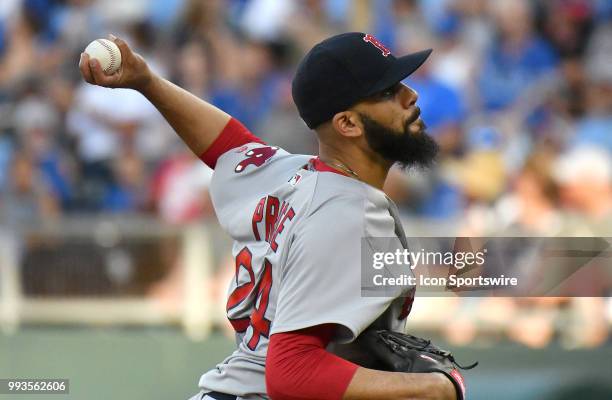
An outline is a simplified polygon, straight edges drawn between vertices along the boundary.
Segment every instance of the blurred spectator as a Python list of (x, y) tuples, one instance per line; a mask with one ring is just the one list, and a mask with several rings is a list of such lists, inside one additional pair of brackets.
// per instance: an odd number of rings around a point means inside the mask
[(210, 79), (211, 69), (209, 63), (210, 62), (206, 53), (206, 48), (198, 41), (192, 40), (181, 46), (178, 53), (178, 57), (175, 74), (177, 83), (190, 92), (204, 99), (209, 99)]
[(213, 172), (188, 150), (180, 144), (163, 163), (155, 173), (152, 185), (152, 198), (157, 212), (163, 220), (173, 224), (182, 224), (194, 222), (201, 218), (211, 216), (213, 212), (208, 190)]
[(573, 57), (582, 55), (586, 48), (588, 37), (592, 30), (593, 8), (593, 2), (588, 0), (574, 0), (570, 1), (562, 0), (552, 0), (554, 1), (540, 2), (539, 5), (545, 9), (540, 11), (544, 13), (545, 18), (544, 25), (544, 32), (547, 36), (561, 57)]
[(371, 3), (369, 10), (367, 2), (362, 0), (352, 1), (351, 7), (348, 7), (345, 14), (346, 22), (352, 21), (354, 26), (348, 26), (333, 19), (334, 15), (329, 15), (325, 8), (325, 0), (309, 0), (305, 1), (295, 1), (296, 6), (293, 10), (292, 14), (285, 20), (285, 27), (286, 33), (294, 40), (297, 45), (299, 54), (303, 54), (309, 50), (313, 45), (335, 33), (350, 30), (366, 30), (364, 26), (358, 27), (363, 21), (364, 15), (368, 16), (371, 9)]
[(122, 154), (114, 160), (113, 167), (113, 182), (106, 189), (102, 203), (102, 210), (113, 212), (139, 212), (145, 207), (147, 194), (145, 185), (145, 181), (144, 165), (141, 159), (133, 153)]
[(70, 0), (58, 8), (56, 13), (49, 16), (51, 19), (51, 29), (64, 46), (69, 49), (82, 47), (94, 38), (106, 35), (105, 29), (107, 28), (102, 20), (104, 14), (104, 10), (98, 10), (95, 6), (95, 2), (88, 0)]
[(176, 21), (179, 17), (181, 12), (187, 1), (185, 0), (150, 0), (148, 20), (156, 27), (163, 30), (168, 30)]
[[(427, 22), (419, 12), (419, 2), (415, 0), (393, 0), (391, 17), (395, 23), (394, 29), (395, 35), (391, 38), (398, 41), (395, 43), (391, 42), (387, 44), (393, 48), (401, 48), (400, 52), (410, 46), (414, 47), (418, 44), (411, 42), (414, 40), (422, 40), (422, 35), (427, 35), (430, 31)], [(384, 32), (384, 28), (389, 29), (390, 23), (384, 19), (379, 23), (383, 26), (377, 30)], [(440, 1), (435, 1), (436, 6), (440, 4)], [(389, 38), (386, 40), (382, 39), (385, 43), (389, 42)], [(383, 33), (383, 36), (390, 36)]]
[(481, 48), (468, 40), (464, 40), (465, 28), (457, 25), (449, 26), (440, 36), (439, 40), (436, 44), (432, 58), (429, 63), (429, 68), (433, 76), (439, 81), (449, 86), (461, 94), (465, 101), (472, 97), (474, 75), (477, 65), (477, 61), (480, 57)]
[(580, 59), (574, 57), (567, 58), (562, 61), (560, 70), (561, 74), (561, 79), (558, 83), (559, 86), (551, 98), (551, 104), (558, 113), (564, 118), (569, 120), (578, 118), (586, 112), (585, 108), (586, 106), (585, 102), (587, 86), (587, 80), (586, 73)]
[(471, 128), (466, 137), (466, 155), (456, 162), (449, 162), (446, 169), (456, 177), (458, 185), (461, 187), (467, 198), (473, 201), (488, 204), (497, 199), (506, 188), (507, 180), (506, 168), (504, 164), (501, 133), (494, 127), (482, 125)]
[(283, 76), (279, 84), (279, 91), (280, 93), (277, 105), (272, 109), (270, 113), (261, 120), (255, 130), (256, 134), (268, 143), (276, 145), (292, 153), (305, 154), (314, 154), (318, 153), (318, 144), (314, 132), (310, 131), (300, 118), (293, 102), (291, 95), (291, 80), (289, 76)]
[(5, 89), (12, 85), (18, 83), (33, 72), (37, 66), (36, 57), (38, 48), (33, 45), (35, 38), (34, 28), (29, 21), (18, 15), (5, 29), (8, 40), (6, 40), (5, 49), (0, 60), (0, 87)]
[(554, 176), (560, 188), (560, 194), (561, 204), (568, 213), (564, 228), (566, 235), (585, 236), (605, 236), (609, 233), (612, 226), (612, 159), (610, 154), (600, 148), (582, 146), (569, 151), (557, 160), (554, 170)]
[(241, 62), (249, 66), (241, 71), (237, 82), (220, 82), (211, 92), (211, 102), (243, 122), (251, 130), (271, 112), (279, 93), (281, 80), (275, 68), (275, 62), (272, 51), (271, 44), (252, 41), (241, 44), (240, 51)]
[(160, 121), (155, 109), (141, 94), (133, 90), (123, 89), (107, 90), (103, 88), (83, 83), (77, 90), (75, 97), (75, 106), (70, 111), (67, 117), (67, 124), (69, 131), (75, 138), (77, 142), (77, 154), (81, 163), (81, 173), (83, 180), (82, 195), (83, 207), (90, 209), (99, 209), (103, 194), (113, 182), (112, 160), (123, 152), (138, 152), (139, 135), (145, 143), (151, 135), (150, 131), (156, 128), (150, 124)]
[(246, 3), (240, 23), (242, 30), (252, 38), (263, 41), (270, 41), (276, 39), (281, 33), (288, 18), (295, 8), (295, 2), (291, 0), (286, 1), (266, 0), (252, 0)]
[(18, 10), (22, 0), (6, 0), (0, 3), (0, 20), (6, 20), (14, 16)]
[(567, 322), (563, 327), (561, 341), (567, 348), (572, 348), (595, 347), (604, 344), (608, 338), (610, 329), (608, 321), (606, 321), (605, 302), (605, 298), (599, 297), (579, 297), (571, 299), (569, 308), (566, 313)]
[(13, 152), (13, 144), (11, 140), (6, 133), (0, 131), (0, 190), (5, 187), (8, 181), (10, 166), (12, 160)]
[(498, 30), (496, 38), (485, 55), (482, 70), (478, 79), (482, 104), (488, 110), (497, 110), (512, 106), (515, 101), (519, 100), (526, 89), (535, 85), (558, 64), (557, 57), (552, 47), (534, 31), (532, 11), (529, 3), (525, 0), (495, 0), (490, 2), (490, 8)]
[(23, 153), (18, 153), (13, 157), (11, 172), (8, 184), (2, 189), (0, 200), (0, 221), (14, 227), (24, 227), (34, 225), (59, 215), (59, 206), (57, 200), (41, 178), (31, 158)]
[(559, 197), (557, 185), (553, 177), (554, 160), (555, 155), (545, 149), (539, 149), (533, 153), (512, 183), (512, 192), (500, 199), (495, 208), (497, 212), (500, 225), (498, 229), (512, 234), (534, 236), (540, 235), (544, 236), (557, 234), (561, 227), (561, 217), (558, 211)]
[(149, 14), (150, 0), (134, 0), (118, 2), (113, 0), (71, 0), (81, 3), (89, 3), (96, 14), (98, 14), (107, 25), (122, 26), (128, 26), (143, 20)]
[(596, 146), (601, 146), (606, 149), (612, 154), (612, 138), (610, 134), (612, 127), (612, 73), (610, 67), (612, 60), (612, 42), (610, 38), (612, 34), (612, 23), (599, 26), (594, 33), (588, 46), (586, 54), (585, 68), (588, 79), (585, 83), (584, 104), (584, 116), (578, 122), (575, 143), (589, 143)]
[(6, 37), (5, 26), (4, 22), (0, 19), (0, 56), (2, 56), (5, 50), (6, 46), (6, 42), (7, 38)]
[(585, 107), (586, 111), (583, 117), (577, 121), (575, 138), (571, 141), (574, 146), (585, 145), (598, 146), (612, 154), (612, 135), (609, 134), (612, 132), (612, 81), (610, 82), (593, 82), (587, 86), (585, 96)]
[(508, 324), (507, 328), (507, 332), (510, 338), (531, 348), (542, 348), (548, 345), (554, 336), (556, 323), (560, 318), (559, 306), (564, 305), (568, 302), (568, 299), (562, 298), (549, 297), (547, 298), (523, 298), (516, 300), (517, 311), (523, 311), (518, 313), (513, 320), (512, 324)]
[(224, 24), (227, 20), (223, 12), (223, 2), (218, 0), (205, 1), (197, 0), (186, 0), (186, 3), (176, 24), (174, 35), (179, 42), (183, 42), (192, 39), (200, 41), (214, 37), (217, 32), (223, 29)]
[(590, 77), (595, 81), (602, 82), (608, 82), (608, 85), (612, 80), (612, 73), (609, 66), (612, 61), (612, 42), (609, 37), (612, 33), (612, 22), (609, 22), (596, 26), (593, 34), (587, 46), (585, 57), (586, 68)]
[(24, 150), (32, 159), (46, 183), (65, 209), (70, 207), (72, 198), (71, 165), (71, 160), (56, 142), (56, 137), (57, 115), (50, 105), (40, 98), (30, 98), (21, 103), (15, 111), (17, 133)]

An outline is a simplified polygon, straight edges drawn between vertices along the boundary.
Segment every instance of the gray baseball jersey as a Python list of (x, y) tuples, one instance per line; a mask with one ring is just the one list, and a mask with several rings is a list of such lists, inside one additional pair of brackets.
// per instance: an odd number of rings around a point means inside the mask
[(235, 276), (228, 291), (227, 316), (236, 331), (237, 349), (213, 369), (202, 376), (198, 384), (204, 392), (213, 391), (236, 395), (244, 399), (267, 398), (264, 374), (269, 335), (276, 333), (292, 331), (317, 325), (334, 323), (339, 326), (333, 341), (336, 345), (353, 342), (363, 330), (375, 322), (386, 329), (402, 330), (412, 297), (400, 298), (408, 289), (402, 287), (395, 297), (361, 297), (361, 237), (394, 237), (405, 246), (405, 240), (395, 207), (383, 192), (364, 183), (336, 172), (312, 156), (290, 154), (279, 148), (258, 143), (250, 143), (225, 153), (218, 158), (211, 184), (211, 196), (220, 224), (234, 238)]

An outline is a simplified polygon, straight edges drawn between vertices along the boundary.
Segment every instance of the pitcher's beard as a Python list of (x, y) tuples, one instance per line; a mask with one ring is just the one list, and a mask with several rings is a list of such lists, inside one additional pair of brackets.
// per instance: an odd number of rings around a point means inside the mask
[(439, 147), (433, 138), (427, 134), (425, 126), (421, 123), (421, 131), (415, 134), (410, 132), (409, 128), (410, 122), (406, 122), (403, 132), (399, 132), (384, 126), (366, 115), (360, 113), (365, 132), (366, 139), (370, 147), (383, 158), (392, 162), (397, 162), (402, 168), (407, 169), (413, 167), (427, 168), (433, 164), (438, 153)]

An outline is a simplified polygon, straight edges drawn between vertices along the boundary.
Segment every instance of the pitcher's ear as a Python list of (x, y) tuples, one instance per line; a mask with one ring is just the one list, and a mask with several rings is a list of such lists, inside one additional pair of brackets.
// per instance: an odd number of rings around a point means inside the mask
[(334, 128), (337, 132), (343, 136), (348, 137), (357, 137), (363, 134), (362, 124), (358, 114), (353, 111), (341, 111), (343, 112), (336, 113), (332, 119), (332, 124)]

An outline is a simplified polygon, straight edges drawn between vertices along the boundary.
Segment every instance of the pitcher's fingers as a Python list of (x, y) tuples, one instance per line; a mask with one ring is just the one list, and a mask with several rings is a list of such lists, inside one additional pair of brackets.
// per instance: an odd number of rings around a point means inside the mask
[(79, 62), (79, 69), (84, 80), (89, 83), (91, 84), (95, 84), (90, 68), (89, 63), (89, 55), (85, 53), (81, 53), (80, 59)]
[(130, 48), (125, 41), (112, 35), (108, 36), (113, 38), (111, 39), (117, 46), (120, 50), (122, 57), (123, 60), (127, 59), (133, 55), (131, 50)]
[(117, 79), (117, 74), (110, 75), (106, 75), (103, 71), (101, 65), (97, 59), (91, 59), (89, 63), (93, 78), (96, 84), (101, 86), (110, 87), (115, 86)]

